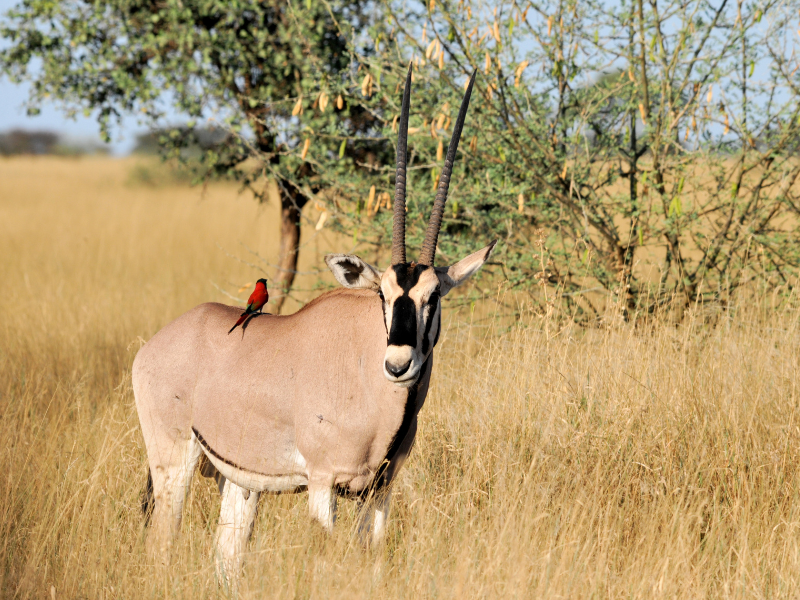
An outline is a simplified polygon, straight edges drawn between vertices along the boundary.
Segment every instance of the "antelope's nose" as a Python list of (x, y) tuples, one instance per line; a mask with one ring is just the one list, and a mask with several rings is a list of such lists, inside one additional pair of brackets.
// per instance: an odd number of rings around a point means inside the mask
[(396, 378), (401, 376), (408, 371), (411, 364), (410, 358), (405, 364), (399, 365), (395, 365), (387, 360), (385, 364), (386, 371)]

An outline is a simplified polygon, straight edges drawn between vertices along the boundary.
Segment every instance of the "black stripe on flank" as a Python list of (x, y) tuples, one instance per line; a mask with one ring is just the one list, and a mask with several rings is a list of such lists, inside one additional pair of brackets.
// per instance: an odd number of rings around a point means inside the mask
[(210, 447), (210, 446), (196, 428), (192, 426), (192, 430), (198, 440), (205, 450), (216, 458), (233, 467), (242, 471), (269, 477), (270, 475), (246, 469), (223, 457)]

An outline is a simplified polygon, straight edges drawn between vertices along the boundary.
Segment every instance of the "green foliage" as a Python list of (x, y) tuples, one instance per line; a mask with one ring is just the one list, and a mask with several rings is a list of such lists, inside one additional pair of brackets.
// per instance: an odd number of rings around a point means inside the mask
[[(609, 301), (620, 303), (625, 313), (640, 307), (652, 311), (677, 299), (679, 307), (710, 299), (726, 301), (734, 290), (749, 282), (787, 290), (794, 284), (800, 259), (797, 180), (800, 164), (794, 156), (798, 138), (798, 120), (796, 2), (743, 5), (704, 2), (619, 3), (561, 1), (484, 3), (480, 0), (438, 3), (434, 0), (409, 11), (407, 5), (385, 4), (393, 34), (374, 57), (359, 57), (377, 69), (390, 70), (402, 55), (416, 64), (411, 126), (419, 131), (410, 138), (410, 243), (417, 244), (433, 199), (432, 186), (442, 162), (436, 158), (439, 141), (447, 143), (463, 85), (473, 68), (480, 71), (461, 146), (439, 246), (441, 262), (454, 259), (491, 237), (501, 237), (495, 257), (512, 287), (529, 291), (536, 301), (559, 299), (581, 318), (595, 318)], [(351, 219), (346, 226), (376, 240), (385, 238), (387, 217)], [(390, 190), (389, 166), (373, 181), (379, 190)], [(384, 115), (386, 136), (392, 115)], [(383, 87), (394, 87), (394, 75)]]
[[(295, 159), (305, 132), (327, 127), (335, 122), (346, 128), (341, 116), (352, 116), (352, 107), (334, 108), (333, 100), (347, 89), (347, 72), (351, 63), (347, 40), (354, 39), (362, 24), (360, 0), (332, 4), (316, 0), (289, 2), (185, 0), (115, 0), (107, 2), (34, 0), (24, 2), (8, 12), (0, 34), (10, 43), (0, 54), (0, 71), (15, 81), (32, 80), (33, 84), (27, 110), (36, 114), (43, 102), (60, 102), (69, 113), (96, 113), (104, 137), (108, 139), (117, 120), (125, 113), (139, 114), (146, 123), (161, 129), (160, 141), (167, 157), (183, 157), (183, 149), (198, 146), (198, 135), (210, 125), (230, 131), (225, 143), (205, 148), (199, 160), (191, 160), (200, 180), (218, 176), (234, 177), (248, 186), (265, 171), (244, 162), (254, 157), (277, 175), (292, 174), (300, 160)], [(165, 115), (174, 110), (187, 119), (188, 124), (168, 131)], [(298, 103), (306, 109), (293, 115), (292, 110)], [(320, 106), (323, 96), (330, 98), (327, 106)], [(351, 123), (356, 130), (362, 122)]]
[[(799, 1), (738, 4), (671, 0), (663, 3), (551, 0), (536, 3), (429, 0), (423, 4), (298, 1), (278, 2), (193, 0), (82, 2), (27, 0), (9, 13), (1, 35), (11, 43), (0, 54), (0, 69), (15, 80), (32, 79), (31, 112), (52, 99), (72, 110), (97, 111), (104, 135), (123, 112), (136, 112), (153, 125), (162, 125), (167, 102), (191, 121), (160, 136), (168, 155), (190, 160), (199, 180), (232, 176), (261, 195), (253, 185), (264, 176), (273, 177), (298, 209), (313, 199), (317, 212), (306, 217), (348, 233), (357, 249), (374, 248), (379, 261), (388, 255), (394, 176), (395, 125), (407, 60), (415, 62), (409, 153), (408, 244), (412, 258), (419, 249), (464, 83), (473, 69), (480, 71), (461, 146), (439, 244), (439, 264), (452, 261), (498, 236), (494, 271), (537, 302), (561, 302), (580, 318), (594, 319), (609, 302), (619, 303), (626, 313), (638, 308), (654, 311), (676, 299), (681, 307), (709, 299), (726, 301), (734, 290), (748, 283), (787, 290), (795, 282), (800, 256), (797, 234), (800, 119), (796, 23)], [(222, 145), (198, 145), (197, 128), (208, 128), (208, 118), (230, 133)]]

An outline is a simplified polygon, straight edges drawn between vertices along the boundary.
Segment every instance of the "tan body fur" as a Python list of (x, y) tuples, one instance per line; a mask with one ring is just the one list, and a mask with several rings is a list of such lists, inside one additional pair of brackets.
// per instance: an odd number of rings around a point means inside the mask
[[(414, 388), (401, 388), (388, 381), (383, 373), (386, 339), (381, 302), (375, 291), (338, 289), (319, 297), (296, 314), (288, 316), (262, 315), (250, 320), (242, 334), (227, 336), (227, 330), (242, 311), (216, 303), (200, 305), (166, 326), (140, 350), (133, 365), (133, 384), (152, 475), (157, 489), (153, 528), (167, 530), (178, 527), (180, 516), (159, 512), (159, 505), (182, 504), (182, 498), (166, 499), (165, 495), (182, 495), (191, 475), (187, 461), (194, 462), (199, 455), (194, 431), (202, 435), (202, 448), (217, 467), (221, 459), (241, 477), (250, 480), (244, 488), (258, 488), (258, 474), (275, 477), (273, 484), (256, 491), (294, 491), (304, 486), (361, 492), (371, 483), (402, 423), (410, 395), (414, 422), (405, 432), (407, 437), (389, 469), (388, 480), (405, 459), (416, 430), (416, 415), (425, 400), (431, 368)], [(177, 463), (185, 473), (170, 477)], [(180, 478), (172, 487), (158, 480)], [(161, 531), (162, 544), (175, 532)]]
[(220, 474), (222, 501), (216, 539), (218, 575), (234, 582), (252, 528), (260, 493), (308, 490), (310, 514), (330, 531), (334, 525), (337, 494), (354, 495), (368, 506), (361, 509), (359, 530), (365, 543), (376, 543), (383, 537), (388, 516), (392, 480), (410, 452), (417, 429), (417, 416), (427, 394), (441, 323), (441, 298), (468, 279), (488, 260), (495, 242), (446, 268), (433, 265), (452, 168), (475, 76), (470, 79), (454, 128), (419, 262), (405, 260), (405, 172), (411, 74), (408, 70), (400, 119), (391, 266), (382, 272), (355, 255), (331, 254), (324, 259), (342, 288), (323, 295), (292, 316), (255, 315), (244, 322), (238, 335), (227, 335), (242, 311), (219, 304), (203, 304), (168, 324), (139, 351), (133, 366), (133, 388), (149, 461), (154, 509), (149, 543), (152, 549), (165, 549), (178, 531), (187, 490), (202, 453), (214, 468), (203, 468), (204, 474)]

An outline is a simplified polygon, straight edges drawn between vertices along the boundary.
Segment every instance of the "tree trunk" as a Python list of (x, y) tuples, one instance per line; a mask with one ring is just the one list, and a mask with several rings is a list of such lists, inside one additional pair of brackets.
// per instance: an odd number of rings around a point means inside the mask
[(281, 201), (280, 243), (278, 272), (274, 285), (276, 296), (274, 308), (276, 314), (280, 314), (286, 299), (292, 287), (296, 275), (301, 234), (301, 223), (302, 209), (307, 200), (292, 182), (284, 180), (279, 183), (279, 190)]
[[(274, 290), (274, 312), (280, 315), (286, 299), (291, 290), (296, 275), (301, 233), (301, 223), (302, 209), (308, 200), (294, 182), (287, 179), (281, 179), (278, 184), (281, 208), (278, 272), (271, 288)], [(262, 112), (245, 109), (255, 132), (258, 150), (268, 156), (271, 163), (276, 164), (280, 162), (280, 155), (275, 154), (275, 135), (269, 131), (264, 122)], [(309, 163), (302, 163), (294, 174), (294, 181), (306, 180), (314, 173)], [(262, 202), (266, 200), (266, 194), (260, 197)], [(313, 192), (318, 191), (312, 188)]]

